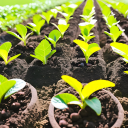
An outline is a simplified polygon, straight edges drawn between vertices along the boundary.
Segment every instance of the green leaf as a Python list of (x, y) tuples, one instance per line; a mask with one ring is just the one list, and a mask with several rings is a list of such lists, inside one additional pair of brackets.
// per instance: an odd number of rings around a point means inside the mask
[(53, 39), (56, 43), (57, 42), (61, 36), (61, 33), (57, 30), (52, 30), (49, 35), (49, 38)]
[(89, 44), (89, 45), (87, 53), (88, 57), (89, 57), (95, 52), (99, 50), (100, 50), (100, 48), (98, 44), (96, 43), (93, 43)]
[(51, 9), (52, 14), (55, 19), (56, 19), (58, 11), (57, 9)]
[(45, 20), (40, 20), (42, 21), (39, 21), (35, 28), (37, 31), (38, 36), (40, 33), (41, 27), (45, 24)]
[(7, 42), (3, 43), (0, 47), (0, 49), (6, 50), (8, 53), (9, 51), (10, 50), (12, 46), (11, 42)]
[(106, 23), (111, 29), (111, 27), (116, 25), (118, 22), (113, 15), (109, 15), (111, 16), (107, 17), (107, 23)]
[(65, 25), (61, 24), (59, 24), (58, 26), (60, 33), (61, 31), (62, 36), (62, 38), (65, 32), (68, 28), (70, 24)]
[(18, 35), (15, 33), (10, 31), (6, 31), (7, 33), (12, 35), (21, 40), (23, 39)]
[(42, 64), (47, 64), (47, 60), (49, 56), (50, 58), (50, 56), (54, 54), (53, 53), (55, 53), (54, 49), (52, 53), (51, 51), (51, 46), (47, 40), (45, 38), (44, 41), (43, 39), (37, 47), (36, 46), (35, 52), (34, 50), (35, 55), (29, 55), (40, 60), (44, 63)]
[(1, 56), (4, 61), (7, 66), (7, 62), (8, 52), (6, 50), (0, 49), (0, 58)]
[(111, 37), (114, 42), (116, 42), (117, 38), (121, 35), (123, 31), (120, 31), (118, 27), (116, 26), (112, 26), (110, 29), (110, 33), (109, 33), (105, 31), (103, 32), (106, 34)]
[(46, 57), (46, 59), (50, 58), (56, 51), (57, 50), (52, 50)]
[(7, 78), (2, 75), (0, 75), (0, 85), (4, 82), (8, 80)]
[(65, 32), (68, 28), (70, 24), (60, 24), (57, 26), (56, 24), (52, 23), (59, 31), (61, 34), (62, 39)]
[(42, 19), (43, 18), (39, 15), (37, 14), (33, 16), (33, 22), (34, 24), (38, 24), (38, 21), (39, 23)]
[(113, 51), (125, 58), (127, 61), (128, 59), (128, 45), (126, 44), (115, 42), (113, 43), (111, 43), (110, 46), (112, 47)]
[(62, 109), (68, 108), (67, 104), (70, 104), (70, 102), (75, 104), (79, 105), (82, 103), (80, 102), (79, 101), (74, 95), (66, 93), (61, 93), (63, 94), (59, 94), (53, 97), (51, 100), (52, 105), (57, 108)]
[(19, 34), (20, 34), (23, 39), (25, 39), (27, 33), (27, 29), (24, 25), (20, 24), (18, 24), (17, 26), (16, 24), (16, 29)]
[(101, 103), (98, 98), (94, 97), (91, 99), (85, 99), (86, 104), (95, 111), (98, 116), (100, 115), (102, 110)]
[(84, 87), (82, 91), (82, 95), (84, 96), (84, 99), (88, 98), (90, 95), (96, 91), (101, 89), (104, 88), (110, 87), (114, 87), (116, 85), (114, 83), (107, 80), (95, 80), (91, 82), (90, 82), (85, 86)]
[(20, 56), (22, 54), (18, 54), (10, 58), (7, 62), (8, 63), (13, 60)]
[(114, 39), (112, 33), (110, 33), (106, 31), (104, 31), (104, 33), (112, 38), (113, 41)]
[[(12, 87), (13, 87), (16, 82), (15, 80), (6, 80), (8, 81), (4, 81), (0, 86), (0, 104), (1, 102), (1, 101), (6, 92)], [(0, 79), (0, 81), (1, 81), (1, 80)]]
[(56, 43), (53, 39), (46, 36), (44, 37), (53, 44), (54, 48), (56, 47)]
[(42, 12), (42, 16), (46, 21), (48, 25), (52, 16), (52, 12), (50, 11), (49, 10), (46, 14), (46, 12)]
[(10, 80), (15, 80), (16, 81), (15, 85), (8, 90), (4, 97), (4, 99), (7, 99), (8, 97), (16, 92), (17, 92), (23, 88), (25, 87), (26, 83), (24, 80), (20, 79), (12, 79)]
[(82, 87), (83, 87), (81, 83), (76, 79), (70, 76), (64, 75), (63, 75), (60, 77), (72, 87), (79, 93), (80, 96), (82, 89)]

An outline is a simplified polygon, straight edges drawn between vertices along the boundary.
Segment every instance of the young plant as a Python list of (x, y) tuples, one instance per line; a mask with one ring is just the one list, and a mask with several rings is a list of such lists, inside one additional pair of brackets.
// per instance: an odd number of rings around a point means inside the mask
[(52, 56), (56, 51), (56, 50), (51, 51), (51, 46), (47, 40), (45, 39), (41, 41), (40, 44), (36, 47), (35, 52), (34, 50), (35, 55), (30, 54), (30, 56), (31, 56), (38, 59), (43, 62), (43, 65), (47, 64), (47, 62), (48, 58)]
[(11, 56), (8, 60), (8, 54), (11, 48), (12, 44), (10, 42), (7, 42), (3, 43), (0, 47), (0, 56), (4, 61), (6, 66), (10, 61), (11, 61), (15, 59), (21, 55), (22, 54), (18, 54), (12, 57)]
[(74, 12), (77, 7), (77, 5), (75, 4), (70, 4), (70, 2), (67, 6), (66, 4), (61, 5), (61, 7), (65, 13), (69, 15), (69, 16), (73, 15)]
[(17, 32), (21, 35), (21, 37), (15, 33), (10, 31), (6, 31), (7, 33), (12, 35), (24, 42), (24, 46), (26, 46), (26, 41), (28, 37), (32, 34), (32, 32), (27, 34), (27, 29), (24, 25), (20, 24), (19, 24), (15, 26), (17, 27), (16, 28)]
[(59, 31), (61, 34), (61, 38), (63, 38), (65, 32), (68, 28), (70, 24), (67, 24), (67, 22), (65, 20), (59, 19), (58, 23), (58, 27), (56, 24), (52, 23)]
[(93, 21), (94, 17), (93, 15), (95, 14), (95, 11), (93, 7), (92, 10), (87, 10), (85, 14), (79, 16), (83, 17), (81, 19), (85, 21), (85, 22), (89, 22), (90, 23), (92, 19)]
[(97, 1), (100, 6), (102, 13), (104, 16), (105, 20), (110, 16), (111, 12), (110, 8), (102, 1), (98, 0)]
[(67, 24), (69, 20), (73, 18), (74, 17), (70, 17), (70, 15), (66, 13), (58, 12), (61, 14), (65, 17), (65, 19), (58, 17), (58, 19), (62, 19), (66, 21)]
[(115, 41), (116, 43), (117, 38), (121, 35), (123, 31), (120, 31), (118, 27), (116, 26), (112, 26), (110, 29), (110, 33), (106, 31), (104, 31), (104, 33), (111, 37), (114, 43)]
[(128, 63), (128, 45), (126, 44), (115, 42), (114, 42), (109, 45), (112, 47), (113, 51), (122, 56), (124, 61), (127, 63)]
[(33, 18), (33, 23), (28, 23), (29, 26), (26, 26), (26, 27), (35, 32), (36, 32), (37, 35), (40, 35), (40, 31), (42, 26), (44, 25), (45, 21), (44, 19), (43, 21), (41, 16), (37, 14), (38, 15), (34, 15)]
[(89, 22), (94, 18), (93, 16), (95, 13), (94, 5), (93, 4), (93, 0), (88, 0), (86, 3), (85, 7), (84, 8), (83, 13), (84, 14), (80, 15), (84, 21)]
[(104, 16), (104, 18), (106, 21), (106, 23), (110, 29), (113, 25), (114, 26), (120, 22), (118, 21), (117, 21), (115, 17), (112, 15), (108, 16), (106, 19)]
[(57, 30), (52, 30), (47, 38), (47, 36), (44, 37), (53, 44), (54, 48), (56, 47), (56, 43), (59, 39), (61, 36), (60, 32)]
[(54, 18), (56, 19), (58, 11), (57, 9), (52, 9), (50, 10)]
[(88, 106), (95, 111), (98, 116), (101, 114), (102, 109), (100, 100), (96, 97), (94, 97), (91, 99), (89, 99), (90, 95), (96, 91), (102, 89), (102, 88), (113, 87), (115, 86), (115, 84), (107, 80), (95, 80), (91, 82), (89, 82), (86, 86), (82, 87), (84, 86), (77, 80), (76, 79), (66, 75), (63, 75), (61, 78), (77, 91), (80, 97), (81, 101), (81, 103), (78, 98), (72, 94), (66, 93), (59, 94), (53, 97), (52, 96), (51, 103), (52, 103), (54, 107), (61, 109), (65, 109), (69, 107), (67, 106), (71, 104), (78, 105), (79, 105), (81, 109), (85, 109), (86, 106)]
[(86, 42), (87, 42), (91, 39), (95, 37), (96, 36), (92, 36), (93, 34), (94, 33), (90, 33), (91, 29), (95, 26), (94, 25), (87, 22), (83, 22), (85, 23), (81, 23), (80, 22), (79, 27), (81, 31), (81, 34), (83, 35), (78, 35)]
[(84, 54), (86, 61), (87, 65), (88, 64), (88, 60), (91, 55), (95, 52), (99, 50), (100, 50), (100, 48), (98, 44), (96, 43), (89, 44), (83, 41), (79, 40), (74, 40), (74, 41), (81, 49)]
[(16, 92), (22, 89), (22, 87), (23, 89), (26, 84), (26, 82), (20, 79), (13, 79), (9, 80), (5, 77), (1, 75), (0, 76), (0, 104), (2, 100), (2, 99), (6, 99), (11, 95)]
[(50, 22), (51, 17), (52, 19), (53, 14), (52, 13), (54, 12), (50, 11), (46, 11), (48, 12), (42, 12), (42, 15), (41, 15), (43, 19), (45, 19), (48, 25)]

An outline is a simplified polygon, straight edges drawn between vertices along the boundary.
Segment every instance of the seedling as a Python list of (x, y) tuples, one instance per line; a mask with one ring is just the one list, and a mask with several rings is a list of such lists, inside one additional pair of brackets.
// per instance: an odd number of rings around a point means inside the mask
[(83, 13), (84, 14), (80, 15), (84, 21), (89, 22), (95, 17), (92, 16), (96, 13), (95, 12), (93, 4), (93, 1), (92, 0), (88, 0), (86, 3), (85, 7), (84, 8)]
[(26, 41), (29, 36), (32, 35), (33, 32), (27, 34), (27, 29), (24, 25), (20, 24), (19, 24), (15, 26), (17, 27), (16, 28), (17, 32), (21, 35), (21, 37), (15, 33), (10, 31), (6, 31), (7, 33), (12, 35), (24, 42), (24, 46), (26, 46)]
[(56, 47), (56, 43), (59, 39), (61, 36), (60, 32), (57, 30), (52, 30), (47, 38), (47, 36), (44, 37), (53, 44), (54, 48)]
[[(65, 20), (67, 24), (69, 20), (73, 18), (74, 17), (70, 17), (70, 15), (66, 13), (58, 12), (61, 14), (65, 17), (64, 21)], [(64, 19), (62, 18), (58, 17), (58, 19)]]
[(29, 26), (26, 26), (26, 27), (35, 32), (36, 32), (37, 35), (40, 35), (40, 31), (42, 26), (44, 25), (45, 21), (44, 19), (43, 21), (41, 16), (37, 14), (38, 15), (34, 15), (33, 18), (33, 23), (28, 23)]
[(110, 29), (110, 33), (106, 31), (104, 31), (104, 33), (111, 37), (114, 43), (115, 41), (116, 43), (117, 38), (121, 35), (123, 31), (120, 31), (118, 27), (116, 26), (112, 26)]
[(102, 109), (100, 100), (96, 97), (94, 97), (91, 99), (89, 99), (89, 96), (96, 91), (102, 89), (102, 88), (113, 87), (115, 86), (115, 84), (107, 80), (95, 80), (89, 83), (85, 86), (83, 88), (83, 85), (77, 80), (76, 79), (66, 75), (63, 75), (61, 78), (77, 91), (80, 97), (81, 101), (81, 103), (78, 98), (72, 94), (66, 93), (59, 94), (53, 97), (52, 96), (51, 102), (54, 106), (55, 107), (61, 109), (65, 109), (69, 107), (67, 106), (71, 104), (78, 105), (79, 105), (81, 109), (85, 109), (86, 106), (88, 106), (94, 110), (98, 116), (101, 114)]
[(51, 51), (51, 46), (47, 40), (45, 39), (41, 41), (40, 44), (36, 47), (35, 52), (34, 50), (35, 55), (30, 54), (30, 56), (31, 56), (38, 59), (43, 62), (43, 65), (47, 64), (47, 62), (48, 58), (52, 56), (56, 51), (56, 50)]
[(115, 42), (114, 42), (109, 45), (112, 47), (113, 51), (122, 56), (124, 61), (127, 63), (128, 63), (128, 45), (126, 44)]
[(105, 20), (110, 16), (111, 12), (110, 8), (103, 2), (98, 0), (98, 4), (100, 5), (102, 13), (103, 13)]
[(83, 41), (79, 40), (74, 40), (74, 41), (81, 49), (84, 54), (86, 61), (87, 65), (88, 64), (88, 60), (91, 55), (95, 52), (99, 50), (100, 50), (100, 48), (98, 44), (96, 43), (89, 44)]
[(21, 55), (22, 54), (18, 54), (8, 59), (8, 54), (11, 48), (12, 44), (10, 42), (6, 42), (0, 46), (0, 58), (1, 56), (4, 61), (6, 66), (10, 61), (11, 61), (15, 59)]
[(121, 21), (117, 21), (115, 17), (112, 15), (108, 16), (106, 19), (105, 17), (106, 23), (108, 26), (110, 28), (115, 25), (116, 25)]
[(59, 19), (58, 23), (58, 27), (56, 24), (52, 23), (59, 31), (61, 34), (61, 38), (63, 38), (65, 32), (68, 28), (70, 24), (67, 24), (67, 22), (65, 20)]
[(69, 16), (73, 15), (74, 12), (77, 7), (77, 5), (75, 4), (67, 4), (69, 5), (63, 4), (61, 7), (65, 13), (69, 15)]
[(90, 23), (92, 19), (93, 21), (94, 16), (93, 16), (95, 13), (95, 11), (93, 7), (92, 10), (87, 10), (85, 14), (79, 16), (83, 17), (81, 19), (85, 21), (85, 22), (89, 22)]
[(0, 104), (2, 100), (2, 99), (6, 99), (10, 96), (16, 92), (17, 92), (23, 88), (25, 87), (26, 83), (26, 82), (20, 79), (13, 79), (9, 80), (5, 77), (1, 75), (0, 76)]
[(95, 37), (96, 36), (92, 36), (93, 34), (94, 33), (90, 33), (91, 29), (95, 26), (94, 25), (87, 22), (83, 22), (85, 23), (80, 23), (79, 25), (81, 32), (82, 35), (78, 35), (86, 42), (87, 42), (91, 39)]
[(54, 18), (56, 19), (58, 11), (57, 9), (53, 9), (49, 10), (51, 11)]
[(48, 25), (50, 22), (50, 18), (51, 20), (53, 13), (52, 15), (52, 11), (48, 11), (46, 12), (42, 12), (42, 15), (41, 15), (43, 19), (45, 19)]

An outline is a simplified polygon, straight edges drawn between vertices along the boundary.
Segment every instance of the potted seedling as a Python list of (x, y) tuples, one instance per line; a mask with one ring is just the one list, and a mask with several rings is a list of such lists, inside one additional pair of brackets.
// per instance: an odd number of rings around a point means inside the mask
[(28, 23), (29, 26), (25, 26), (34, 32), (36, 32), (37, 35), (40, 35), (40, 31), (42, 26), (45, 24), (45, 20), (42, 20), (42, 17), (39, 15), (37, 14), (33, 16), (33, 23)]
[[(34, 110), (36, 109), (38, 112), (38, 105), (36, 105), (36, 108), (34, 107), (37, 102), (37, 93), (35, 88), (31, 85), (25, 82), (24, 80), (20, 79), (17, 78), (8, 80), (7, 78), (2, 75), (0, 75), (0, 110), (1, 108), (0, 115), (1, 115), (0, 118), (1, 122), (0, 127), (11, 127), (15, 125), (17, 127), (23, 127), (25, 126), (26, 128), (29, 126), (29, 122), (27, 125), (27, 122), (23, 121), (24, 120), (31, 120), (32, 118), (30, 114), (30, 110), (32, 112), (33, 110), (33, 115), (35, 114)], [(16, 121), (12, 123), (8, 123), (12, 121), (13, 120), (15, 120)], [(36, 114), (35, 116), (37, 117)], [(21, 119), (22, 116), (22, 120)]]
[[(69, 124), (64, 124), (63, 121), (66, 122), (66, 119), (65, 121), (61, 119), (60, 120), (58, 125), (54, 118), (54, 122), (53, 120), (52, 122), (54, 114), (53, 116), (54, 107), (60, 109), (65, 109), (65, 111), (67, 110), (69, 105), (78, 105), (80, 107), (80, 111), (79, 109), (78, 113), (70, 113), (70, 117), (72, 121), (76, 121), (80, 118), (77, 118), (79, 115), (81, 111), (86, 110), (87, 105), (88, 106), (92, 109), (94, 110), (98, 117), (99, 116), (100, 116), (102, 109), (101, 103), (99, 99), (97, 97), (89, 98), (91, 94), (103, 88), (112, 87), (116, 86), (115, 85), (115, 84), (107, 80), (95, 80), (90, 82), (83, 87), (82, 83), (81, 83), (76, 79), (70, 76), (64, 75), (61, 78), (66, 82), (72, 87), (73, 87), (78, 94), (79, 94), (80, 100), (78, 98), (72, 94), (67, 93), (63, 91), (65, 93), (60, 93), (52, 97), (51, 102), (49, 109), (49, 116), (50, 122), (53, 128), (59, 128), (63, 126), (67, 127), (66, 126)], [(118, 125), (117, 121), (111, 128), (120, 127), (123, 121), (123, 118), (119, 121), (121, 121)], [(123, 109), (122, 107), (121, 110), (123, 112)], [(119, 101), (117, 102), (121, 105), (119, 102)], [(122, 113), (122, 114), (123, 117), (123, 113)], [(75, 118), (76, 116), (76, 120)]]
[[(20, 36), (18, 34), (15, 33), (10, 31), (6, 31), (8, 34), (10, 34), (21, 40), (21, 41), (23, 41), (25, 47), (26, 46), (26, 41), (28, 37), (33, 34), (33, 32), (27, 34), (27, 28), (23, 25), (21, 24), (16, 25), (16, 30), (17, 30), (17, 32), (20, 34)], [(20, 37), (20, 36), (22, 36)]]
[(15, 59), (21, 55), (22, 54), (18, 54), (14, 56), (9, 58), (8, 55), (9, 52), (12, 46), (11, 42), (6, 42), (0, 46), (0, 56), (4, 61), (6, 66), (10, 61), (11, 61)]

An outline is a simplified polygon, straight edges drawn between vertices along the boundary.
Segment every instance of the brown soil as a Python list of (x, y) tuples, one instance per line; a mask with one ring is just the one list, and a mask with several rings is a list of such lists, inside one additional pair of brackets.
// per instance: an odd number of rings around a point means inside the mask
[[(39, 43), (44, 39), (44, 35), (48, 35), (55, 27), (51, 24), (47, 25), (46, 23), (41, 30), (41, 35), (37, 36), (36, 33), (28, 38), (28, 42), (26, 48), (18, 44), (20, 41), (12, 36), (5, 33), (5, 32), (0, 35), (0, 43), (7, 41), (12, 41), (13, 46), (9, 54), (11, 56), (21, 53), (21, 56), (16, 59), (10, 63), (6, 67), (3, 61), (4, 60), (0, 59), (0, 73), (9, 79), (15, 78), (19, 78), (24, 80), (32, 85), (37, 89), (39, 100), (39, 105), (41, 106), (40, 113), (42, 114), (42, 118), (39, 120), (32, 126), (29, 128), (52, 128), (49, 124), (47, 113), (51, 97), (56, 94), (64, 88), (68, 87), (63, 80), (60, 80), (62, 75), (66, 74), (72, 76), (78, 80), (83, 83), (87, 83), (93, 80), (102, 79), (107, 79), (115, 83), (116, 85), (115, 89), (110, 89), (118, 98), (121, 102), (123, 106), (125, 111), (125, 115), (124, 122), (122, 127), (124, 128), (128, 127), (128, 94), (127, 92), (128, 88), (127, 84), (128, 82), (127, 75), (122, 72), (128, 69), (128, 65), (124, 62), (120, 56), (113, 52), (109, 44), (113, 41), (109, 37), (103, 33), (104, 30), (109, 31), (108, 27), (105, 24), (105, 22), (102, 17), (101, 12), (96, 4), (96, 13), (95, 17), (98, 21), (92, 31), (96, 37), (89, 41), (89, 44), (94, 42), (100, 44), (101, 50), (95, 53), (90, 57), (89, 62), (92, 65), (87, 65), (85, 62), (85, 58), (82, 52), (78, 46), (72, 40), (81, 38), (77, 36), (80, 34), (80, 30), (78, 24), (82, 22), (79, 15), (82, 14), (82, 10), (84, 6), (85, 2), (83, 2), (76, 10), (73, 15), (73, 19), (69, 20), (70, 25), (69, 29), (65, 33), (64, 38), (59, 40), (57, 43), (57, 52), (48, 60), (48, 64), (44, 65), (38, 60), (31, 57), (30, 58), (30, 54), (34, 54), (34, 50)], [(118, 42), (126, 43), (126, 39), (122, 36), (119, 36)], [(57, 23), (57, 19), (51, 18), (51, 22)], [(59, 14), (58, 15), (59, 17), (63, 17)]]

